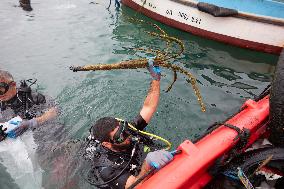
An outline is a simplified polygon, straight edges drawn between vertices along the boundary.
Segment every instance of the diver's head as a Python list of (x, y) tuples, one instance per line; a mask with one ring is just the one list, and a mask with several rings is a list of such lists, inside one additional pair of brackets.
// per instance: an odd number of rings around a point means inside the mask
[(124, 136), (124, 140), (120, 141), (118, 135), (124, 135), (120, 130), (120, 126), (121, 122), (114, 118), (110, 117), (103, 117), (95, 122), (95, 124), (91, 127), (90, 132), (93, 139), (97, 140), (105, 147), (110, 149), (114, 151), (123, 151), (127, 150), (131, 148), (131, 144), (130, 139), (125, 136)]
[(0, 100), (3, 101), (7, 101), (11, 99), (16, 95), (17, 91), (16, 87), (16, 83), (13, 78), (11, 74), (10, 73), (6, 71), (0, 70)]

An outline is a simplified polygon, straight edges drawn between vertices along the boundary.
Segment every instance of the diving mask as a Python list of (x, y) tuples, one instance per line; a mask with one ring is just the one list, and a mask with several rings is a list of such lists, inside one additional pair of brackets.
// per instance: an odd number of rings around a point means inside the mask
[(128, 122), (126, 121), (119, 121), (120, 125), (119, 123), (119, 128), (114, 135), (113, 138), (112, 142), (118, 144), (119, 144), (125, 141), (130, 135), (130, 133), (128, 131)]
[(0, 91), (0, 95), (3, 95), (7, 93), (10, 87), (13, 83), (14, 83), (16, 82), (12, 81), (8, 83), (4, 82), (0, 82), (0, 89), (1, 87)]

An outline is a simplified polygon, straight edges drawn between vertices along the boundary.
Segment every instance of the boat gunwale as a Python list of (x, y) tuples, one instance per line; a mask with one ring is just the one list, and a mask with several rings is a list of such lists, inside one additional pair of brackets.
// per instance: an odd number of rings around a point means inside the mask
[[(284, 26), (284, 19), (280, 18), (278, 18), (267, 16), (255, 14), (239, 11), (238, 10), (238, 14), (230, 17), (232, 17), (249, 20), (256, 21), (264, 23), (271, 24), (275, 25)], [(197, 2), (190, 0), (168, 0), (174, 2), (188, 6), (199, 9), (197, 7)], [(211, 16), (215, 17), (212, 15), (211, 15)], [(207, 12), (206, 14), (208, 14)]]

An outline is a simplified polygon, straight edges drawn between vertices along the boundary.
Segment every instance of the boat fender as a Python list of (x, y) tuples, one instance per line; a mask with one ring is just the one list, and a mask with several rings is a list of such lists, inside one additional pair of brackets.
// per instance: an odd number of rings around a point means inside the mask
[(215, 17), (225, 17), (234, 16), (238, 14), (238, 11), (234, 9), (232, 9), (221, 7), (220, 7), (212, 4), (200, 2), (196, 4), (198, 5), (197, 6), (198, 10), (199, 10), (206, 13), (210, 14)]
[(280, 56), (275, 70), (274, 77), (272, 84), (270, 96), (270, 123), (269, 127), (271, 134), (269, 139), (274, 145), (279, 146), (284, 146), (284, 105), (283, 107), (284, 101), (284, 50), (282, 50), (282, 52)]

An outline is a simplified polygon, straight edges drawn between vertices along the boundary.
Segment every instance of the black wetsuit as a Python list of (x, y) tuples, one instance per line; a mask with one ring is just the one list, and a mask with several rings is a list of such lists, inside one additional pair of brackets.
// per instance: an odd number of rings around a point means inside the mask
[(3, 119), (7, 118), (11, 118), (14, 116), (18, 115), (22, 118), (33, 119), (31, 118), (35, 117), (42, 112), (38, 110), (42, 109), (41, 105), (45, 104), (46, 102), (45, 96), (37, 92), (30, 92), (32, 93), (28, 95), (27, 99), (24, 99), (24, 95), (16, 94), (13, 98), (6, 102), (0, 102), (1, 114), (0, 121)]
[[(36, 128), (29, 128), (33, 130), (33, 139), (37, 146), (36, 151), (36, 156), (40, 166), (43, 170), (48, 171), (53, 170), (53, 162), (56, 156), (54, 155), (53, 150), (65, 140), (67, 133), (64, 126), (57, 121), (59, 120), (51, 120)], [(51, 97), (43, 95), (34, 91), (31, 91), (25, 107), (21, 95), (17, 95), (13, 98), (7, 102), (0, 104), (0, 107), (2, 107), (0, 114), (0, 124), (8, 121), (12, 118), (19, 115), (22, 119), (30, 119), (34, 117), (38, 117), (51, 108), (56, 106), (55, 101)], [(0, 162), (0, 176), (3, 175), (6, 180), (0, 184), (0, 189), (5, 188), (12, 188), (13, 180), (9, 174), (5, 169), (5, 165), (2, 166), (1, 160)], [(53, 188), (62, 188), (60, 187), (51, 187), (50, 184), (57, 184), (61, 186), (62, 183), (65, 184), (63, 179), (60, 180), (60, 184), (51, 182), (48, 174), (43, 174), (43, 178), (42, 187), (50, 189)], [(28, 110), (30, 117), (26, 118), (26, 110)], [(71, 167), (73, 166), (68, 164), (66, 165)], [(67, 179), (67, 176), (64, 176), (64, 179)], [(65, 160), (68, 158), (64, 156)]]
[[(88, 157), (92, 157), (93, 165), (93, 170), (89, 173), (88, 177), (92, 178), (94, 182), (101, 183), (106, 182), (110, 180), (120, 173), (126, 166), (130, 159), (132, 149), (122, 152), (114, 152), (106, 148), (101, 145), (96, 147), (95, 152)], [(143, 144), (138, 144), (137, 150), (132, 159), (129, 166), (126, 169), (118, 178), (106, 185), (98, 186), (96, 187), (107, 189), (124, 189), (127, 179), (132, 175), (137, 176), (139, 173), (144, 160), (147, 154)], [(148, 125), (143, 118), (139, 115), (130, 123), (138, 129), (142, 130)]]
[[(17, 93), (13, 98), (6, 102), (1, 102), (0, 100), (0, 123), (3, 123), (7, 121), (16, 116), (20, 116), (23, 119), (31, 119), (37, 116), (42, 114), (42, 111), (47, 108), (45, 108), (46, 101), (45, 96), (39, 93), (35, 92), (30, 92), (26, 97), (28, 98), (25, 98), (25, 94), (21, 94)], [(0, 141), (4, 140), (5, 138), (4, 136), (0, 136)]]
[[(48, 108), (47, 105), (45, 96), (41, 94), (36, 92), (32, 92), (27, 102), (27, 106), (23, 108), (24, 105), (22, 96), (17, 94), (15, 97), (6, 102), (1, 102), (0, 100), (0, 123), (4, 123), (4, 122), (8, 121), (14, 117), (19, 115), (21, 118), (25, 118), (26, 110), (32, 115), (28, 118), (30, 119), (34, 116), (39, 115), (46, 109)], [(1, 180), (0, 178), (1, 183), (0, 188), (9, 188), (18, 189), (20, 188), (11, 177), (9, 173), (6, 169), (5, 165), (2, 165), (2, 162), (0, 162), (0, 173)], [(0, 137), (0, 142), (5, 139)], [(26, 107), (28, 108), (27, 110)]]

